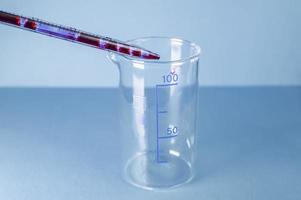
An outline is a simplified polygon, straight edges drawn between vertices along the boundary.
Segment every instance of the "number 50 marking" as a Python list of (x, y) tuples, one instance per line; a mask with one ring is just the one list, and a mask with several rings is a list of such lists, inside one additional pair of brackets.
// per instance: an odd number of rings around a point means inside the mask
[(178, 135), (178, 127), (176, 126), (172, 127), (167, 128), (167, 135), (170, 136), (174, 136)]

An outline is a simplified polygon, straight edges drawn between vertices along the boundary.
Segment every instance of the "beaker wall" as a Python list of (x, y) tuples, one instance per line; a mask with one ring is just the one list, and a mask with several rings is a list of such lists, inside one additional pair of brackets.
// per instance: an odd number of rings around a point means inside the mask
[(189, 42), (178, 39), (168, 38), (155, 38), (144, 38), (131, 41), (131, 44), (139, 45), (158, 53), (163, 57), (158, 61), (150, 61), (133, 59), (129, 57), (118, 55), (111, 55), (111, 58), (118, 64), (120, 72), (120, 87), (122, 94), (122, 104), (120, 114), (120, 124), (121, 126), (123, 169), (124, 178), (129, 182), (137, 186), (148, 189), (170, 188), (188, 182), (194, 176), (195, 148), (196, 124), (198, 109), (197, 110), (198, 88), (198, 65), (199, 47)]

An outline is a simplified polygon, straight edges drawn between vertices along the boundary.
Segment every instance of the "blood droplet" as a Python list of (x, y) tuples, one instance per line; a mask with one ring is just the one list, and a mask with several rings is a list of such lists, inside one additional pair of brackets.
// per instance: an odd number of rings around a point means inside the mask
[(82, 33), (78, 36), (77, 41), (87, 44), (98, 47), (99, 49), (99, 39), (87, 34), (83, 33)]
[(122, 53), (129, 55), (130, 53), (130, 52), (129, 48), (123, 47), (119, 47), (119, 52)]
[(4, 13), (1, 12), (0, 15), (0, 21), (2, 21), (6, 23), (15, 25), (20, 26), (20, 17), (12, 15), (11, 15)]
[(37, 28), (37, 25), (35, 21), (29, 19), (24, 25), (24, 27), (34, 30)]
[(139, 50), (133, 50), (132, 53), (133, 56), (141, 57), (141, 51)]

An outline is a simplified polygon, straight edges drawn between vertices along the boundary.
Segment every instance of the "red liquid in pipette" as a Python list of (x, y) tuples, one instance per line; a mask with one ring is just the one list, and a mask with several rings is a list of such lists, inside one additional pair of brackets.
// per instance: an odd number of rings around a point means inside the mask
[(144, 59), (159, 59), (160, 57), (159, 55), (152, 52), (136, 46), (131, 45), (106, 37), (96, 35), (77, 30), (77, 29), (61, 26), (49, 23), (38, 19), (26, 17), (9, 13), (0, 10), (0, 22), (6, 23), (6, 24), (32, 31), (43, 34), (71, 41), (76, 42), (94, 47), (100, 49), (106, 50)]

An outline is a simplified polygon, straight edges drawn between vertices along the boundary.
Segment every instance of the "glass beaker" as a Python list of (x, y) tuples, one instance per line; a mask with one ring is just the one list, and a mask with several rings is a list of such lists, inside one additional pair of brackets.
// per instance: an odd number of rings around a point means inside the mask
[(195, 173), (194, 165), (195, 161), (195, 141), (197, 122), (198, 104), (198, 63), (200, 51), (200, 47), (193, 43), (181, 39), (161, 37), (148, 37), (128, 41), (129, 44), (137, 45), (157, 53), (160, 55), (160, 60), (145, 60), (111, 53), (109, 56), (112, 61), (117, 64), (120, 72), (120, 88), (122, 93), (121, 122), (123, 176), (126, 181), (136, 186), (148, 189), (158, 189), (175, 187), (190, 181), (193, 177)]

